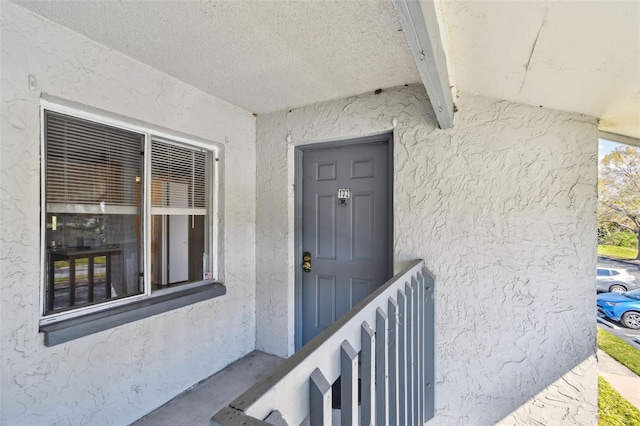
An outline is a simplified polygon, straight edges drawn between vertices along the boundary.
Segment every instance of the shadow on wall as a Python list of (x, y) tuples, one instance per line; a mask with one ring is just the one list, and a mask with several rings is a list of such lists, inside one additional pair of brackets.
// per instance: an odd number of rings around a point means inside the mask
[(554, 382), (538, 387), (539, 391), (523, 401), (520, 405), (514, 406), (512, 411), (500, 418), (496, 423), (505, 425), (522, 424), (552, 424), (570, 418), (576, 424), (593, 424), (597, 419), (597, 361), (595, 355), (585, 358), (573, 368), (560, 375)]

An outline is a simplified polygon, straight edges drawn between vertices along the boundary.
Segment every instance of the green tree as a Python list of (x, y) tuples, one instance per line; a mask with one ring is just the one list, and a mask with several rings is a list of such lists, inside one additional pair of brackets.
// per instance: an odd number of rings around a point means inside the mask
[(623, 228), (618, 227), (616, 224), (610, 223), (602, 224), (604, 223), (599, 223), (598, 232), (598, 244), (629, 248), (637, 248), (637, 241), (636, 234)]
[[(640, 248), (640, 151), (630, 146), (616, 148), (611, 154), (605, 155), (601, 161), (599, 171), (598, 190), (599, 200), (598, 217), (599, 227), (604, 228), (614, 226), (620, 229), (627, 229), (635, 234)], [(636, 258), (640, 260), (640, 249)]]

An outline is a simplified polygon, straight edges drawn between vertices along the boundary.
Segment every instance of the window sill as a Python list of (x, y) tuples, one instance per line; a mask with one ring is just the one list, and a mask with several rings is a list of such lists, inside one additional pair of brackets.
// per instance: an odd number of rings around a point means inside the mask
[(146, 298), (103, 311), (95, 312), (65, 320), (40, 326), (40, 332), (44, 332), (44, 344), (48, 347), (53, 346), (102, 331), (142, 319), (226, 294), (226, 287), (220, 283), (207, 282), (197, 286), (177, 287), (168, 291), (160, 291)]

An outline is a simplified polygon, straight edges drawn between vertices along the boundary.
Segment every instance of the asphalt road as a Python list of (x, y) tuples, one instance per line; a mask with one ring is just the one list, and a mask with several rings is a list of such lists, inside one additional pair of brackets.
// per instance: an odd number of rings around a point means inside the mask
[[(598, 327), (601, 327), (631, 344), (631, 345), (640, 349), (640, 330), (634, 330), (624, 327), (618, 322), (602, 318), (598, 318)], [(623, 269), (627, 270), (628, 273), (636, 277), (636, 282), (640, 281), (640, 266), (604, 258), (598, 257), (597, 266), (611, 267)]]
[(618, 268), (628, 270), (626, 271), (637, 278), (635, 279), (640, 279), (640, 266), (625, 262), (618, 261), (610, 259), (605, 258), (598, 256), (597, 263), (598, 266)]

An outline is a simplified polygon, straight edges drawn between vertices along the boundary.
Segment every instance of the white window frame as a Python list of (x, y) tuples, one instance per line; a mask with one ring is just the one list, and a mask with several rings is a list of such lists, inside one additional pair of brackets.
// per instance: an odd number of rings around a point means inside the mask
[[(221, 165), (223, 144), (188, 135), (136, 120), (71, 102), (43, 95), (40, 101), (41, 200), (40, 247), (40, 325), (53, 323), (91, 313), (98, 312), (125, 305), (157, 295), (169, 294), (181, 288), (187, 289), (208, 282), (224, 283), (220, 234), (221, 228)], [(46, 270), (47, 266), (46, 245), (46, 165), (47, 161), (45, 139), (46, 132), (45, 123), (45, 111), (55, 112), (144, 135), (144, 177), (142, 214), (143, 220), (143, 265), (144, 293), (98, 304), (80, 307), (64, 312), (46, 314)], [(213, 279), (194, 282), (175, 287), (152, 291), (151, 274), (151, 195), (151, 142), (152, 138), (180, 145), (202, 149), (213, 154), (211, 184), (208, 218), (210, 228), (209, 237), (210, 256), (209, 269)]]

